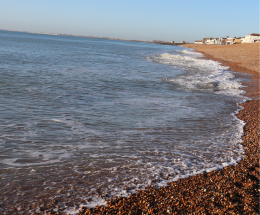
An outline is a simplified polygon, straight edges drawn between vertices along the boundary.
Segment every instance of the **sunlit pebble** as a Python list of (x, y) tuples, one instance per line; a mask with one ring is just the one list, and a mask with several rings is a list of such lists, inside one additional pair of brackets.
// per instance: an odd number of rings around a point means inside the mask
[[(223, 204), (223, 208), (219, 209), (213, 208), (212, 211), (216, 214), (224, 214), (223, 209), (228, 210), (236, 207), (237, 203), (231, 203), (228, 198), (232, 198), (236, 195), (233, 192), (234, 187), (230, 180), (231, 175), (233, 178), (231, 179), (236, 183), (240, 181), (242, 190), (237, 191), (243, 198), (243, 202), (247, 202), (241, 206), (244, 212), (252, 214), (256, 214), (254, 210), (251, 205), (255, 204), (255, 203), (252, 197), (242, 189), (246, 189), (250, 189), (253, 183), (250, 178), (248, 179), (248, 168), (252, 168), (255, 167), (250, 164), (250, 160), (246, 161), (248, 162), (241, 163), (240, 170), (237, 178), (235, 178), (236, 174), (231, 167), (226, 168), (222, 171), (215, 172), (213, 183), (217, 183), (217, 185), (211, 186), (212, 182), (210, 179), (205, 185), (203, 177), (198, 176), (194, 177), (195, 180), (189, 180), (188, 183), (183, 183), (183, 181), (179, 181), (179, 184), (174, 183), (170, 185), (176, 192), (169, 191), (170, 198), (165, 192), (168, 189), (159, 189), (156, 191), (150, 190), (144, 194), (140, 194), (143, 192), (137, 192), (141, 195), (137, 196), (133, 194), (131, 198), (126, 198), (127, 204), (126, 204), (129, 208), (137, 201), (144, 206), (139, 206), (145, 210), (149, 210), (150, 214), (154, 214), (152, 210), (158, 206), (153, 205), (152, 202), (161, 203), (167, 203), (171, 200), (176, 202), (173, 208), (177, 209), (181, 209), (181, 205), (180, 203), (184, 204), (184, 202), (188, 208), (190, 203), (185, 203), (185, 199), (179, 194), (183, 192), (192, 192), (189, 189), (189, 184), (194, 182), (199, 184), (200, 188), (194, 187), (195, 191), (197, 189), (198, 194), (192, 193), (191, 195), (199, 196), (192, 202), (190, 204), (195, 206), (197, 212), (202, 214), (205, 213), (204, 206), (198, 205), (194, 201), (199, 201), (203, 203), (205, 199), (210, 201), (219, 199), (218, 201)], [(95, 211), (100, 214), (107, 214), (105, 213), (101, 213), (101, 211), (109, 211), (108, 208), (102, 208), (96, 207)], [(206, 197), (209, 193), (214, 192), (214, 188), (219, 191), (215, 193), (215, 197), (210, 199)], [(160, 207), (168, 213), (169, 206), (165, 205), (165, 206)], [(93, 214), (90, 209), (81, 208), (81, 210), (88, 211), (87, 214)], [(158, 196), (167, 196), (168, 200), (165, 198), (161, 198)], [(113, 206), (111, 202), (111, 208), (116, 209), (114, 205)], [(210, 207), (213, 206), (213, 202), (209, 203)], [(18, 208), (20, 211), (24, 210), (22, 207)], [(259, 188), (254, 189), (259, 192), (260, 192)], [(121, 204), (126, 203), (122, 199)], [(254, 154), (250, 154), (247, 156), (254, 156)], [(125, 207), (122, 212), (127, 210)], [(226, 175), (222, 176), (224, 171)], [(213, 173), (207, 175), (213, 176)], [(120, 198), (114, 198), (115, 201)], [(153, 194), (152, 198), (148, 197)], [(152, 199), (156, 197), (156, 201)], [(65, 208), (61, 207), (61, 211)], [(117, 202), (118, 206), (121, 205)], [(39, 207), (38, 209), (44, 209)]]

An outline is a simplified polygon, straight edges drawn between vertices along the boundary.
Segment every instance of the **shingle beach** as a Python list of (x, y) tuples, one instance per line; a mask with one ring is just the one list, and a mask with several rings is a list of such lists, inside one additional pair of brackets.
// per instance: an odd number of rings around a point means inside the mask
[[(259, 214), (259, 151), (259, 73), (259, 53), (260, 43), (254, 43), (252, 44), (222, 45), (204, 45), (186, 44), (185, 46), (203, 54), (204, 58), (220, 62), (224, 66), (228, 66), (235, 76), (245, 81), (243, 82), (245, 95), (251, 99), (240, 105), (244, 108), (236, 116), (246, 123), (244, 127), (244, 133), (242, 145), (244, 146), (245, 156), (238, 164), (225, 167), (221, 169), (192, 176), (173, 182), (169, 182), (167, 186), (161, 187), (156, 186), (157, 181), (154, 179), (152, 184), (144, 190), (140, 190), (127, 197), (115, 197), (109, 198), (100, 193), (100, 197), (108, 200), (106, 206), (97, 206), (93, 208), (84, 207), (79, 207), (85, 200), (80, 201), (80, 198), (68, 196), (59, 197), (59, 193), (63, 193), (62, 189), (55, 198), (47, 191), (39, 197), (33, 196), (36, 199), (32, 205), (26, 198), (19, 198), (22, 206), (18, 207), (14, 204), (14, 200), (7, 193), (3, 193), (0, 204), (0, 213), (7, 214), (41, 214), (68, 214), (68, 203), (71, 208), (75, 208), (74, 214), (158, 214)], [(84, 181), (74, 181), (70, 182), (82, 188), (83, 195), (87, 196), (88, 192), (84, 193)], [(91, 198), (86, 200), (91, 203)], [(66, 184), (64, 188), (66, 192), (66, 186), (70, 189)]]
[(241, 44), (226, 46), (197, 45), (191, 44), (183, 45), (189, 48), (193, 48), (196, 51), (204, 54), (204, 58), (218, 61), (225, 66), (229, 66), (231, 71), (238, 72), (237, 75), (243, 76), (243, 73), (252, 74), (251, 81), (243, 83), (246, 96), (252, 99), (240, 105), (245, 108), (239, 112), (237, 116), (245, 122), (243, 141), (241, 144), (244, 146), (245, 154), (245, 158), (236, 165), (225, 167), (224, 169), (197, 175), (184, 179), (169, 183), (167, 187), (153, 188), (152, 186), (143, 191), (140, 191), (126, 198), (119, 197), (115, 197), (107, 203), (107, 207), (81, 208), (79, 214), (259, 214), (259, 51), (260, 43), (253, 44)]

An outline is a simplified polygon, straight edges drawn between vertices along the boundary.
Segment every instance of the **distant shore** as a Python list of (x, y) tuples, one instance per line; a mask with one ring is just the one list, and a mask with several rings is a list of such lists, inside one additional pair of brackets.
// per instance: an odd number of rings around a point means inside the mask
[(250, 74), (252, 81), (243, 82), (245, 94), (252, 99), (240, 105), (245, 108), (236, 115), (245, 122), (243, 141), (241, 144), (244, 146), (245, 158), (236, 165), (226, 167), (223, 169), (201, 174), (169, 183), (166, 187), (155, 188), (152, 186), (147, 188), (147, 190), (140, 191), (126, 198), (120, 197), (115, 197), (108, 203), (107, 207), (100, 206), (93, 208), (82, 208), (78, 214), (178, 214), (259, 214), (259, 115), (259, 44), (247, 44), (220, 46), (185, 44), (185, 47), (192, 48), (196, 51), (204, 54), (204, 58), (219, 61), (222, 65), (229, 66), (232, 71), (236, 72), (239, 77), (246, 73)]
[(42, 35), (59, 36), (71, 37), (88, 38), (99, 39), (116, 40), (121, 41), (138, 42), (151, 43), (163, 45), (181, 45), (184, 43), (174, 43), (168, 42), (157, 40), (151, 40), (153, 41), (146, 40), (148, 41), (142, 40), (135, 40), (125, 39), (115, 38), (105, 37), (93, 36), (75, 35), (71, 34), (53, 33), (37, 32), (19, 31), (15, 31), (0, 29), (1, 31), (5, 31), (16, 32), (22, 33), (37, 34)]

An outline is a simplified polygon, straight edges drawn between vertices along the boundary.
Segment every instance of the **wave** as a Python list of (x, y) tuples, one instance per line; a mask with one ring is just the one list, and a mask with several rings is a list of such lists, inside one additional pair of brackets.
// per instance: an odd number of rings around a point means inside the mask
[(176, 84), (180, 88), (192, 91), (215, 92), (213, 93), (237, 97), (243, 100), (238, 102), (244, 101), (245, 97), (241, 96), (244, 92), (241, 88), (244, 86), (235, 80), (235, 76), (229, 71), (227, 71), (230, 67), (223, 66), (218, 62), (200, 58), (204, 55), (188, 50), (182, 51), (177, 51), (173, 54), (165, 53), (148, 57), (148, 60), (157, 63), (170, 65), (176, 69), (180, 70), (182, 74), (178, 74), (173, 77), (171, 77), (164, 80)]

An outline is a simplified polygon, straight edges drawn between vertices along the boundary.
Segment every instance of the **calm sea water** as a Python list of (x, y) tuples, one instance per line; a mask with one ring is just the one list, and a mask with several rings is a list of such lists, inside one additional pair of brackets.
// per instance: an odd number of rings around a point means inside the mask
[[(116, 194), (131, 192), (150, 183), (152, 179), (158, 179), (160, 184), (165, 184), (166, 180), (173, 180), (203, 171), (208, 171), (232, 164), (242, 159), (244, 152), (240, 144), (242, 134), (243, 122), (236, 118), (235, 114), (239, 109), (237, 104), (246, 100), (241, 95), (241, 85), (227, 69), (216, 62), (200, 59), (201, 55), (188, 48), (144, 43), (87, 38), (56, 36), (0, 31), (0, 162), (1, 192), (9, 192), (9, 196), (24, 196), (28, 199), (36, 195), (67, 195), (72, 190), (83, 198), (103, 193)], [(122, 189), (128, 186), (128, 190)]]

